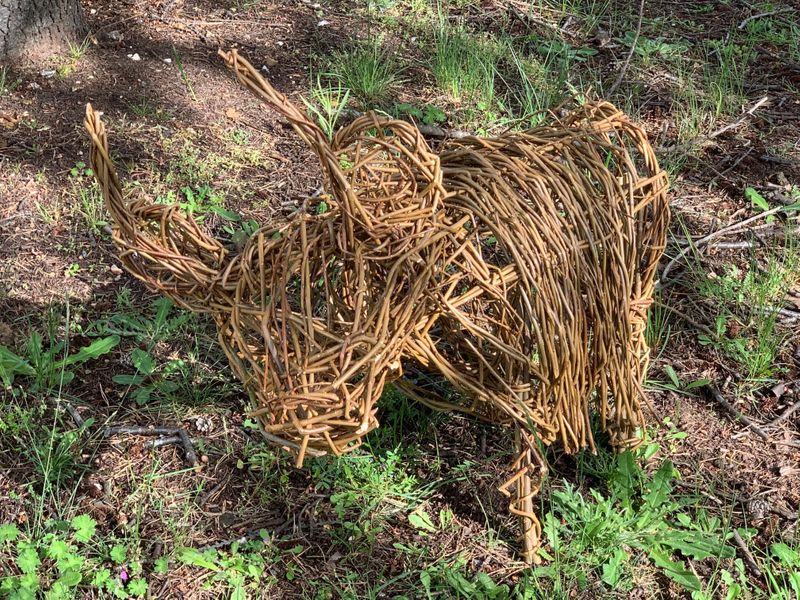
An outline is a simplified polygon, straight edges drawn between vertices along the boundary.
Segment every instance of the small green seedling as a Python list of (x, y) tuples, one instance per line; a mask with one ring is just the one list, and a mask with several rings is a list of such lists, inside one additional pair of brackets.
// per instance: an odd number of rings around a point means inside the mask
[(447, 116), (443, 110), (434, 105), (425, 105), (423, 109), (413, 104), (405, 103), (401, 103), (396, 106), (396, 110), (400, 113), (405, 114), (427, 125), (436, 125), (447, 121)]

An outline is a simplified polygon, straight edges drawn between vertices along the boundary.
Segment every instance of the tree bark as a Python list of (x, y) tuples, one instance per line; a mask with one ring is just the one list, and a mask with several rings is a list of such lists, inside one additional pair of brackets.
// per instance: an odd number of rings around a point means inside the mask
[(79, 43), (85, 33), (85, 24), (79, 0), (0, 0), (0, 63), (4, 64), (12, 60), (30, 63), (40, 63), (68, 47), (69, 43)]

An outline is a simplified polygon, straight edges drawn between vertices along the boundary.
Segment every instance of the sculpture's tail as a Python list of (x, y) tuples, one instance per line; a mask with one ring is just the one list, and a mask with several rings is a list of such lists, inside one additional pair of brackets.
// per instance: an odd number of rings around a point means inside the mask
[(126, 269), (152, 289), (165, 294), (178, 304), (199, 312), (208, 312), (210, 294), (226, 264), (227, 252), (223, 246), (204, 232), (190, 215), (184, 214), (177, 205), (156, 204), (141, 198), (125, 202), (117, 174), (109, 155), (106, 130), (100, 114), (87, 104), (84, 124), (92, 142), (91, 165), (105, 202), (113, 220), (113, 238), (120, 251), (120, 258)]

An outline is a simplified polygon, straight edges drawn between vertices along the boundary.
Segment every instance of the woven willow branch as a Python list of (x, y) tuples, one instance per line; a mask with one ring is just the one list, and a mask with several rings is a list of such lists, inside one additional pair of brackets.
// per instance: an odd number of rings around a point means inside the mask
[(377, 403), (387, 382), (394, 382), (410, 396), (436, 409), (462, 411), (515, 428), (513, 476), (500, 489), (510, 497), (510, 511), (521, 518), (525, 559), (535, 561), (542, 531), (532, 503), (546, 471), (540, 448), (559, 440), (568, 453), (594, 446), (589, 417), (591, 407), (617, 447), (635, 445), (642, 420), (642, 383), (649, 355), (643, 333), (658, 260), (664, 248), (668, 218), (667, 182), (642, 131), (609, 103), (590, 103), (554, 125), (488, 139), (470, 138), (449, 141), (434, 153), (413, 125), (368, 114), (339, 130), (331, 142), (307, 116), (272, 87), (247, 61), (233, 51), (221, 54), (240, 81), (286, 118), (319, 158), (331, 209), (321, 215), (300, 214), (279, 226), (259, 230), (235, 257), (177, 208), (137, 199), (126, 203), (109, 156), (105, 127), (90, 105), (84, 122), (92, 140), (92, 165), (115, 224), (114, 237), (124, 266), (137, 278), (191, 310), (212, 313), (229, 363), (258, 407), (254, 412), (271, 438), (296, 454), (299, 467), (307, 454), (344, 453), (358, 446), (364, 435), (378, 426)]

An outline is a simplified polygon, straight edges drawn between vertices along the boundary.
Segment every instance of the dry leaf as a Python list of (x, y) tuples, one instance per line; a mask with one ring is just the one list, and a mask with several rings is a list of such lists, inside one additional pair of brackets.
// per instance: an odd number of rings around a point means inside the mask
[(225, 116), (233, 121), (237, 121), (241, 120), (242, 116), (240, 112), (232, 107), (230, 107), (225, 110)]

